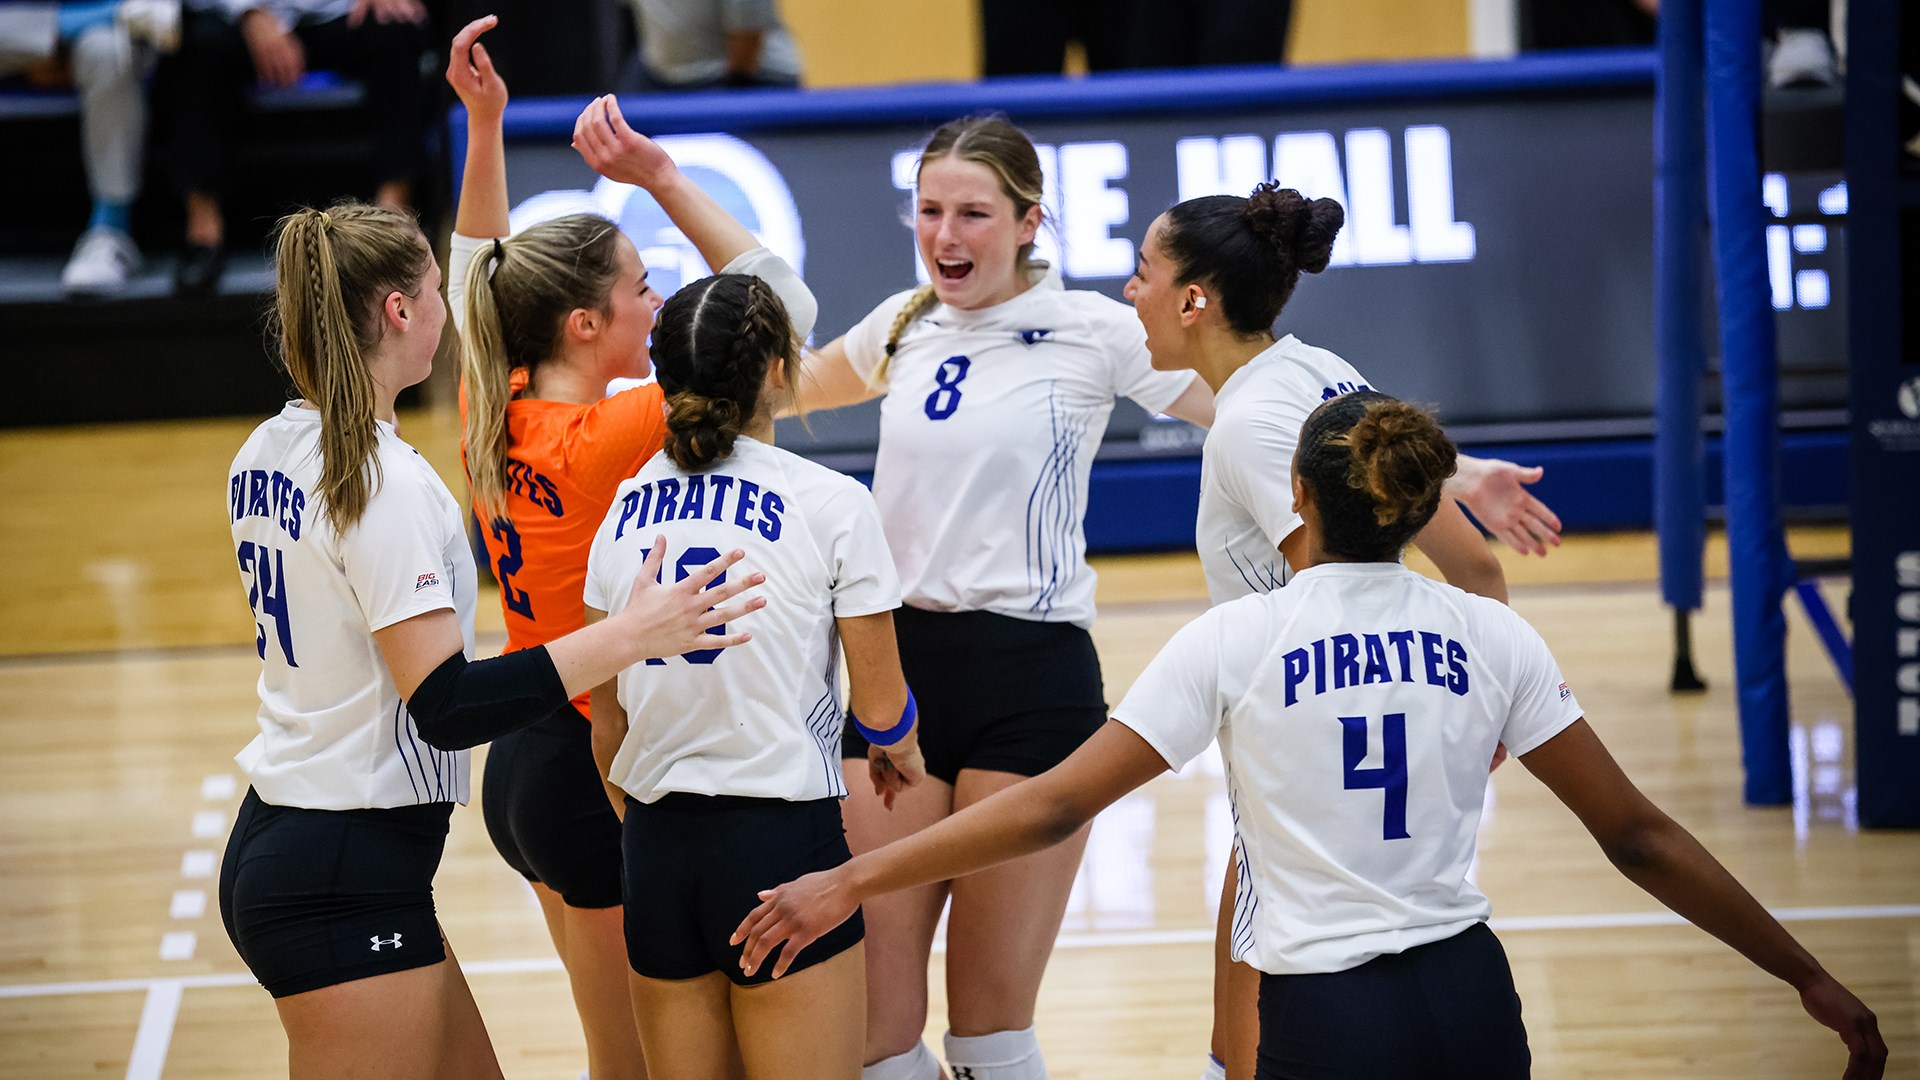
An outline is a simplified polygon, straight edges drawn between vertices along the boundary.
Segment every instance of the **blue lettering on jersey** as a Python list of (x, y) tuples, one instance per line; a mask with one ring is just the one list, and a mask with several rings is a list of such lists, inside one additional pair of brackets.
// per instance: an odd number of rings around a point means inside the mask
[[(637, 530), (664, 521), (693, 519), (732, 523), (740, 528), (756, 532), (769, 541), (778, 541), (782, 534), (785, 499), (775, 491), (762, 489), (757, 483), (725, 474), (701, 474), (688, 477), (683, 487), (681, 479), (669, 477), (643, 484), (621, 497), (614, 540), (622, 539), (630, 525)], [(738, 493), (728, 514), (728, 494)]]
[(509, 492), (520, 495), (536, 506), (545, 510), (553, 517), (563, 516), (564, 509), (556, 486), (547, 478), (525, 463), (509, 460), (507, 464), (506, 488)]
[(1323, 388), (1321, 400), (1325, 401), (1354, 392), (1370, 390), (1370, 386), (1364, 383), (1358, 383), (1343, 381), (1338, 381), (1332, 386)]
[(229, 504), (231, 521), (237, 522), (246, 517), (255, 516), (270, 519), (295, 542), (301, 538), (302, 517), (307, 501), (305, 493), (288, 477), (278, 471), (251, 469), (236, 473), (230, 477)]
[[(1444, 688), (1458, 697), (1469, 693), (1468, 654), (1463, 644), (1435, 632), (1406, 630), (1384, 633), (1339, 633), (1290, 650), (1281, 656), (1285, 706), (1295, 705), (1303, 694), (1317, 697), (1329, 692), (1379, 683), (1418, 682)], [(1398, 669), (1390, 661), (1389, 644), (1398, 652)], [(1415, 641), (1420, 643), (1417, 663), (1412, 648)]]

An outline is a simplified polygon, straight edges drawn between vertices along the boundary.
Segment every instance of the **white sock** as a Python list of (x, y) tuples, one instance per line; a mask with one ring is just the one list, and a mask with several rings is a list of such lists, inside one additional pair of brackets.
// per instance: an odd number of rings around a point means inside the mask
[(863, 1067), (861, 1075), (862, 1080), (943, 1080), (944, 1074), (938, 1061), (924, 1042), (916, 1042), (911, 1050)]
[(1199, 1080), (1226, 1080), (1226, 1070), (1223, 1062), (1209, 1054), (1207, 1059), (1207, 1063)]
[(1048, 1075), (1033, 1026), (1022, 1030), (998, 1032), (976, 1037), (957, 1037), (950, 1032), (945, 1035), (946, 1054), (953, 1080), (1048, 1080)]

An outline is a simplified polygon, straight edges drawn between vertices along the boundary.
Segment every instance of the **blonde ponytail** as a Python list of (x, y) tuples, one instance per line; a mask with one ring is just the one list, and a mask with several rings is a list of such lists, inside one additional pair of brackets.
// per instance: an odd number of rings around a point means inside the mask
[(376, 393), (366, 357), (380, 337), (379, 299), (393, 290), (416, 296), (432, 256), (411, 216), (357, 203), (341, 203), (327, 210), (302, 209), (280, 220), (276, 245), (276, 307), (281, 359), (299, 394), (321, 414), (322, 474), (317, 494), (334, 529), (342, 533), (357, 524), (381, 478), (377, 456)]
[(497, 241), (475, 253), (467, 279), (465, 324), (460, 359), (466, 398), (463, 439), (466, 466), (474, 510), (485, 520), (506, 516), (507, 429), (505, 412), (510, 395), (510, 361), (506, 353), (499, 312), (491, 279), (496, 260), (504, 251)]

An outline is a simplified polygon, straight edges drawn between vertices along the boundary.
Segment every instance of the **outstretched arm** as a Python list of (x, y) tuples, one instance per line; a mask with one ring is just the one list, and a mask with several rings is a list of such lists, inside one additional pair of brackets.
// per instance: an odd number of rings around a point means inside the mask
[(454, 227), (456, 234), (483, 239), (509, 236), (509, 202), (504, 161), (502, 118), (508, 99), (507, 85), (494, 68), (484, 45), (479, 42), (481, 35), (498, 24), (497, 16), (489, 15), (467, 24), (452, 40), (446, 78), (467, 110), (467, 141), (461, 192)]
[(1735, 949), (1757, 966), (1794, 987), (1811, 1017), (1839, 1033), (1851, 1054), (1846, 1079), (1881, 1077), (1887, 1053), (1873, 1013), (1833, 978), (1690, 833), (1654, 806), (1623, 773), (1586, 721), (1582, 718), (1519, 760), (1577, 815), (1613, 864), (1628, 878), (1668, 907)]
[(1105, 807), (1167, 769), (1167, 761), (1131, 728), (1111, 719), (1063, 763), (1033, 779), (1012, 786), (909, 837), (864, 854), (832, 870), (811, 874), (759, 894), (763, 902), (742, 921), (730, 941), (744, 946), (741, 965), (750, 975), (785, 941), (773, 970), (775, 978), (785, 973), (797, 952), (848, 918), (865, 898), (920, 884), (951, 879), (1046, 848), (1073, 835)]
[(1501, 459), (1484, 459), (1461, 453), (1455, 475), (1447, 480), (1444, 493), (1464, 504), (1486, 528), (1520, 554), (1546, 555), (1550, 547), (1560, 546), (1561, 521), (1551, 509), (1525, 489), (1543, 475), (1542, 467), (1526, 468)]
[[(794, 404), (799, 410), (812, 411), (837, 408), (866, 401), (881, 396), (883, 391), (870, 386), (854, 367), (848, 357), (845, 346), (845, 338), (841, 337), (816, 350), (809, 350), (803, 358), (802, 372), (794, 391)], [(782, 416), (793, 415), (794, 409), (783, 410)]]

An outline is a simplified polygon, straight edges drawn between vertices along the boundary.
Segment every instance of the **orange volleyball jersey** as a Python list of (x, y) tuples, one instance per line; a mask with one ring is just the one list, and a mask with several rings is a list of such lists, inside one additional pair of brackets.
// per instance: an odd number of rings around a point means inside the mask
[[(499, 583), (509, 651), (546, 643), (584, 626), (583, 590), (589, 550), (619, 485), (662, 448), (665, 436), (662, 390), (649, 383), (587, 405), (534, 399), (512, 399), (507, 406), (508, 458), (504, 517), (480, 520), (489, 563)], [(573, 700), (582, 715), (590, 714), (585, 692)], [(514, 390), (525, 381), (516, 371)]]

